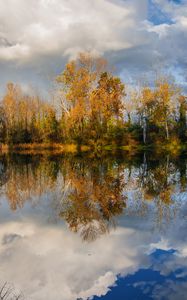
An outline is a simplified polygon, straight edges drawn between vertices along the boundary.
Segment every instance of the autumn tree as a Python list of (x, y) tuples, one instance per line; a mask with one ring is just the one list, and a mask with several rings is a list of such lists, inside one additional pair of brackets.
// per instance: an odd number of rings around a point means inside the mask
[(60, 86), (61, 98), (60, 97), (61, 105), (62, 115), (65, 120), (66, 128), (66, 135), (71, 137), (75, 139), (79, 143), (81, 143), (84, 135), (85, 135), (85, 128), (88, 121), (88, 111), (90, 108), (90, 94), (94, 87), (96, 86), (98, 77), (104, 64), (104, 62), (100, 59), (93, 59), (91, 55), (87, 54), (81, 54), (77, 60), (69, 62), (66, 66), (65, 70), (57, 78), (57, 82)]
[(103, 132), (107, 132), (108, 125), (110, 121), (117, 123), (122, 116), (122, 98), (124, 95), (124, 87), (119, 78), (113, 76), (113, 75), (106, 71), (106, 62), (100, 58), (95, 58), (88, 54), (80, 54), (78, 59), (67, 64), (64, 72), (57, 77), (57, 81), (60, 85), (62, 115), (65, 121), (67, 132), (67, 136), (70, 136), (80, 144), (85, 140), (93, 137), (93, 135), (99, 135), (103, 136)]
[(147, 140), (147, 134), (148, 128), (150, 125), (150, 124), (154, 123), (154, 112), (156, 105), (156, 103), (154, 95), (154, 91), (152, 91), (150, 87), (143, 87), (141, 92), (140, 99), (140, 104), (138, 107), (138, 113), (140, 117), (140, 123), (142, 127), (143, 131), (143, 143), (146, 144)]
[(114, 126), (119, 127), (120, 124), (123, 123), (123, 98), (125, 95), (124, 86), (119, 78), (112, 75), (107, 72), (103, 72), (100, 76), (97, 86), (92, 92), (90, 99), (90, 112), (89, 110), (90, 118), (90, 126), (91, 130), (97, 138), (107, 138), (110, 133), (110, 131)]
[(167, 141), (168, 139), (169, 141), (170, 133), (170, 128), (172, 124), (172, 116), (174, 109), (174, 104), (173, 100), (175, 99), (176, 101), (176, 98), (178, 91), (175, 85), (171, 83), (170, 83), (164, 78), (165, 79), (158, 80), (156, 83), (156, 88), (154, 94), (156, 102), (156, 104), (154, 112), (154, 121), (157, 126), (161, 129), (165, 131)]
[(6, 135), (4, 139), (6, 143), (10, 144), (12, 143), (14, 144), (36, 142), (52, 142), (57, 140), (57, 134), (58, 123), (53, 105), (43, 100), (37, 95), (34, 93), (30, 95), (23, 92), (20, 86), (16, 85), (12, 83), (7, 83), (7, 90), (2, 102), (2, 105), (0, 115), (0, 124), (1, 132), (3, 129), (3, 134)]
[[(149, 143), (150, 141), (154, 142), (156, 138), (160, 137), (163, 141), (165, 140), (169, 141), (171, 129), (175, 127), (174, 126), (176, 121), (175, 119), (175, 115), (177, 112), (177, 105), (179, 94), (179, 90), (175, 84), (171, 82), (166, 78), (161, 78), (155, 81), (155, 85), (152, 87), (148, 86), (144, 86), (141, 90), (139, 98), (139, 104), (137, 108), (137, 112), (140, 118), (140, 124), (142, 128), (143, 134), (143, 139), (144, 145), (146, 142), (149, 135)], [(151, 135), (155, 137), (150, 139)]]
[(15, 119), (16, 113), (15, 115), (17, 104), (17, 99), (19, 94), (19, 90), (17, 86), (16, 86), (12, 83), (8, 83), (6, 93), (3, 99), (3, 106), (4, 110), (6, 113), (6, 127), (7, 129), (6, 134), (7, 132), (6, 140), (8, 143), (12, 141), (13, 139), (15, 128), (15, 124), (16, 120)]

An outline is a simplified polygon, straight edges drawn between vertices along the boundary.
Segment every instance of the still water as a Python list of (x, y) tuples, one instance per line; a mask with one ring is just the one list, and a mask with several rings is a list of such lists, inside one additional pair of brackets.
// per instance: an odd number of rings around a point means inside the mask
[[(0, 155), (0, 282), (1, 286), (6, 282), (24, 294), (23, 299), (38, 300), (73, 300), (82, 299), (107, 300), (156, 299), (183, 300), (187, 299), (187, 159), (184, 155), (179, 157), (159, 156), (149, 153), (130, 157), (124, 154), (114, 156), (110, 155), (98, 158), (87, 155), (82, 156), (64, 155)], [(11, 294), (5, 299), (13, 299)]]

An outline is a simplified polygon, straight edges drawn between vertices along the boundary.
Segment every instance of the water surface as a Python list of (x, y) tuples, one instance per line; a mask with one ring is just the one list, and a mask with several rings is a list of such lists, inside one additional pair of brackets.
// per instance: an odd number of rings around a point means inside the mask
[(0, 283), (8, 282), (12, 284), (25, 295), (25, 299), (38, 300), (48, 299), (53, 300), (124, 299), (187, 299), (187, 158), (183, 155), (178, 157), (162, 156), (156, 156), (151, 153), (143, 154), (131, 157), (124, 154), (97, 157), (89, 155), (79, 156), (66, 155), (62, 156), (47, 155), (0, 155)]

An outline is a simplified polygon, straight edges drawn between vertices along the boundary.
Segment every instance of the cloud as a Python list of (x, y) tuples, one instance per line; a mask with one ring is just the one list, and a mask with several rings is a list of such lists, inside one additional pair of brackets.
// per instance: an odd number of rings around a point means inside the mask
[[(90, 51), (107, 57), (112, 65), (116, 65), (116, 70), (119, 74), (123, 74), (124, 80), (130, 77), (135, 79), (141, 77), (143, 73), (149, 74), (161, 69), (170, 71), (184, 82), (187, 68), (186, 50), (187, 41), (187, 1), (151, 0), (79, 0), (32, 0), (28, 1), (20, 0), (0, 0), (0, 66), (1, 86), (9, 79), (26, 84), (36, 84), (44, 89), (48, 87), (51, 78), (60, 72), (67, 60), (77, 55), (79, 51)], [(162, 23), (156, 24), (156, 15), (149, 19), (149, 8), (151, 1), (164, 15), (168, 15), (166, 20), (162, 19)], [(181, 73), (178, 77), (176, 73)]]
[[(36, 59), (40, 56), (45, 55), (71, 55), (76, 53), (81, 50), (94, 50), (102, 53), (106, 51), (125, 49), (138, 44), (138, 37), (132, 40), (132, 35), (141, 18), (142, 14), (138, 10), (139, 6), (137, 1), (128, 1), (124, 2), (101, 0), (90, 1), (82, 0), (78, 2), (74, 0), (67, 1), (51, 0), (50, 1), (44, 0), (37, 1), (33, 0), (28, 2), (21, 0), (8, 0), (7, 2), (1, 1), (0, 6), (1, 32), (1, 39), (6, 39), (7, 43), (1, 45), (0, 52), (0, 59), (3, 60), (23, 62)], [(147, 2), (143, 0), (143, 8)]]

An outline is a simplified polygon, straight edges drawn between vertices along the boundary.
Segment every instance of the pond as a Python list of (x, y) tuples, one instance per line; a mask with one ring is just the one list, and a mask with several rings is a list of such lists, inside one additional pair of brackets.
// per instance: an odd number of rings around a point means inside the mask
[(12, 286), (23, 295), (23, 299), (38, 300), (85, 300), (92, 299), (96, 300), (149, 299), (187, 299), (187, 159), (185, 155), (174, 157), (144, 153), (132, 156), (123, 153), (103, 155), (99, 157), (90, 154), (78, 155), (53, 155), (48, 153), (40, 155), (26, 155), (16, 154), (0, 156), (0, 280), (1, 286), (6, 283)]

